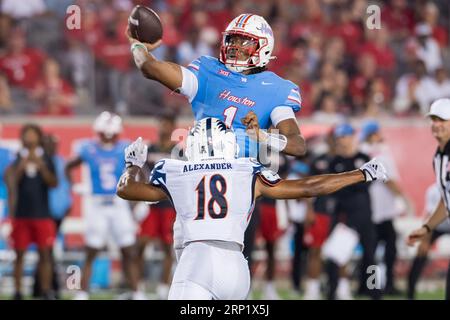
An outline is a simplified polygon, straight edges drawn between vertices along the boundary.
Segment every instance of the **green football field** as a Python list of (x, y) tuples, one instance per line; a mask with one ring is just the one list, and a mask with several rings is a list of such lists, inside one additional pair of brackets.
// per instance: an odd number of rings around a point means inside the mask
[[(445, 296), (445, 293), (443, 289), (438, 289), (434, 291), (421, 292), (417, 293), (417, 300), (443, 300)], [(91, 300), (116, 300), (119, 294), (115, 294), (111, 291), (104, 291), (91, 294)], [(279, 289), (278, 292), (282, 300), (301, 300), (302, 296), (294, 293), (288, 289)], [(252, 295), (251, 300), (262, 300), (262, 292), (259, 290), (255, 290)], [(403, 300), (406, 298), (402, 296), (384, 296), (383, 299), (386, 300)], [(72, 294), (66, 293), (62, 295), (64, 300), (68, 300), (72, 299)], [(0, 300), (10, 299), (11, 297), (4, 295), (0, 296)], [(361, 297), (355, 296), (355, 300), (367, 300), (367, 297)], [(150, 293), (148, 298), (152, 299), (152, 295)], [(31, 299), (31, 297), (24, 297), (27, 299)]]

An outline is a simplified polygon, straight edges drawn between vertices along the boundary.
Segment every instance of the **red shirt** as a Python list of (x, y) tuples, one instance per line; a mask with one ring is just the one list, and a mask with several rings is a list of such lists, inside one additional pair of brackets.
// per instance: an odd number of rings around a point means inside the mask
[(365, 76), (359, 74), (359, 75), (354, 76), (351, 80), (349, 86), (349, 92), (352, 97), (360, 99), (364, 98), (366, 88), (368, 83), (368, 79), (364, 77)]
[(39, 88), (44, 90), (45, 94), (40, 110), (35, 114), (40, 115), (57, 115), (55, 116), (72, 115), (73, 113), (71, 105), (63, 104), (64, 103), (54, 104), (48, 103), (48, 100), (51, 99), (51, 96), (71, 96), (75, 93), (71, 85), (63, 79), (59, 79), (56, 83), (52, 84), (47, 83), (44, 79), (36, 83), (35, 89)]
[(342, 38), (345, 43), (347, 51), (350, 53), (353, 53), (357, 51), (358, 45), (361, 41), (363, 37), (363, 33), (360, 27), (357, 23), (351, 22), (346, 23), (331, 27), (327, 30), (327, 36), (332, 37), (336, 36)]
[(7, 54), (0, 58), (0, 71), (3, 71), (6, 75), (10, 84), (16, 86), (29, 89), (33, 87), (41, 74), (41, 67), (46, 57), (42, 52), (36, 49), (28, 48), (17, 54)]
[(381, 12), (381, 16), (382, 24), (385, 23), (392, 32), (396, 32), (406, 30), (411, 33), (413, 29), (414, 25), (414, 15), (413, 11), (409, 9), (405, 9), (400, 11), (396, 10), (393, 10), (390, 6), (386, 6)]
[(379, 68), (386, 71), (393, 71), (395, 64), (395, 56), (393, 51), (387, 46), (383, 48), (375, 46), (373, 43), (366, 42), (359, 50), (359, 54), (362, 55), (366, 53), (373, 55), (376, 61)]
[(100, 61), (113, 68), (117, 70), (125, 72), (130, 69), (130, 58), (131, 60), (130, 47), (129, 42), (122, 39), (113, 39), (101, 38), (97, 43), (94, 48), (95, 55)]
[(438, 42), (441, 48), (443, 48), (447, 46), (448, 42), (448, 34), (446, 29), (441, 26), (435, 26), (433, 29), (432, 37)]

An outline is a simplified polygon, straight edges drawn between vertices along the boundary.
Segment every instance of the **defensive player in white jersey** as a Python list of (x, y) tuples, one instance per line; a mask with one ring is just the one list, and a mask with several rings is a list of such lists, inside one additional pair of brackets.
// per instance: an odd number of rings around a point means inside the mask
[(179, 259), (170, 290), (169, 299), (246, 299), (250, 286), (250, 278), (248, 265), (242, 253), (244, 233), (252, 214), (256, 198), (263, 196), (276, 199), (294, 199), (302, 197), (311, 197), (331, 193), (351, 184), (379, 179), (386, 180), (385, 169), (376, 159), (366, 163), (358, 170), (339, 174), (316, 176), (295, 180), (282, 180), (276, 175), (251, 158), (236, 158), (238, 151), (235, 133), (217, 118), (206, 118), (201, 120), (191, 129), (187, 139), (185, 154), (188, 160), (163, 159), (156, 164), (150, 178), (149, 183), (137, 182), (137, 177), (146, 160), (147, 148), (140, 137), (125, 150), (125, 158), (127, 169), (120, 179), (116, 193), (123, 199), (141, 201), (158, 201), (169, 198), (174, 205), (181, 232), (175, 230), (175, 237), (181, 238), (184, 248)]
[(88, 299), (89, 284), (93, 262), (98, 252), (107, 245), (110, 236), (121, 250), (125, 276), (132, 291), (131, 299), (144, 299), (143, 294), (137, 290), (138, 281), (137, 264), (136, 266), (134, 247), (136, 240), (135, 234), (136, 230), (129, 204), (116, 196), (115, 191), (117, 183), (125, 167), (122, 159), (124, 151), (129, 142), (118, 138), (122, 130), (122, 120), (119, 116), (105, 111), (98, 116), (94, 123), (94, 130), (99, 136), (95, 139), (89, 139), (82, 141), (76, 151), (75, 157), (66, 164), (66, 175), (70, 178), (73, 169), (84, 163), (89, 169), (91, 189), (92, 194), (88, 195), (84, 216), (86, 227), (85, 235), (86, 259), (83, 269), (81, 284), (81, 291), (77, 292), (75, 299), (81, 300)]

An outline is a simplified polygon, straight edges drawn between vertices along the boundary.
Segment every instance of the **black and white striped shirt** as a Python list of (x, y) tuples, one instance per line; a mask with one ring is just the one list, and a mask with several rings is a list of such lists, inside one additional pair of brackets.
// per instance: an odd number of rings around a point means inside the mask
[(450, 161), (449, 163), (450, 157), (450, 140), (445, 146), (443, 151), (440, 151), (438, 147), (434, 157), (433, 166), (436, 177), (436, 182), (439, 187), (440, 193), (446, 207), (448, 215), (450, 212)]

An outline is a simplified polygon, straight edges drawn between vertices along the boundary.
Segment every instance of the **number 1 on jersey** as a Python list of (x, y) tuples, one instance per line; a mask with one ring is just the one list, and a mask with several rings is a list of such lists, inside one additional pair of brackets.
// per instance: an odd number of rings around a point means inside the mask
[(224, 117), (224, 122), (228, 128), (231, 128), (233, 122), (237, 112), (238, 108), (234, 106), (229, 106), (231, 107), (226, 108), (223, 113)]

